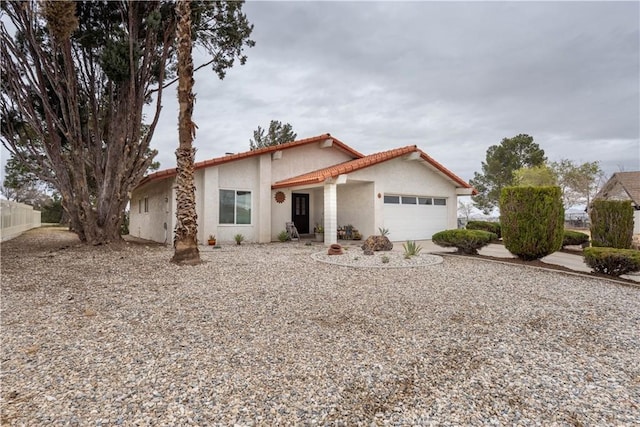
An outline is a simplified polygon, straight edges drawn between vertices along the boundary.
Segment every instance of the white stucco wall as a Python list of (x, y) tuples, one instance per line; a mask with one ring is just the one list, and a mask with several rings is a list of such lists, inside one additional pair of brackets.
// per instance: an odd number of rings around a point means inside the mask
[(272, 160), (272, 180), (276, 182), (283, 179), (289, 178), (350, 160), (353, 160), (348, 154), (334, 147), (324, 148), (320, 148), (320, 142), (287, 149), (282, 151), (282, 157), (278, 160)]
[[(141, 188), (135, 190), (132, 194), (130, 209), (130, 222), (129, 227), (130, 235), (145, 239), (172, 244), (173, 238), (173, 229), (175, 225), (175, 218), (172, 218), (172, 207), (174, 203), (175, 195), (172, 188), (175, 179), (168, 179), (150, 183)], [(148, 198), (148, 212), (145, 212), (144, 203), (144, 197)]]
[[(234, 236), (241, 233), (247, 242), (258, 242), (258, 230), (259, 200), (260, 194), (259, 190), (260, 176), (259, 165), (260, 161), (258, 157), (253, 157), (217, 166), (217, 176), (218, 185), (216, 189), (212, 182), (207, 181), (209, 186), (206, 191), (212, 202), (207, 204), (207, 221), (217, 230), (216, 235), (219, 242), (226, 243), (234, 242)], [(219, 224), (219, 189), (251, 191), (251, 224)]]
[(365, 238), (376, 233), (375, 220), (373, 213), (375, 208), (375, 187), (374, 183), (348, 183), (344, 185), (338, 185), (337, 195), (338, 207), (338, 214), (337, 218), (339, 226), (353, 225)]

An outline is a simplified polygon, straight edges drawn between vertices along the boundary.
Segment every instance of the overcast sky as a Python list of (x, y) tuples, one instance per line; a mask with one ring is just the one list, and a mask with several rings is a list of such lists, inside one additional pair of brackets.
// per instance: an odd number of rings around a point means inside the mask
[[(236, 65), (221, 82), (212, 71), (202, 69), (195, 75), (197, 100), (193, 119), (199, 127), (194, 143), (197, 148), (196, 161), (248, 150), (250, 137), (258, 125), (266, 128), (272, 119), (290, 123), (300, 139), (328, 132), (364, 154), (415, 144), (466, 181), (480, 170), (488, 147), (522, 132), (533, 136), (551, 162), (565, 158), (580, 162), (599, 160), (607, 176), (619, 170), (640, 170), (640, 2), (593, 2), (249, 2), (243, 7), (254, 28), (255, 47), (247, 50), (248, 60), (245, 66)], [(176, 89), (172, 87), (165, 94), (163, 112), (151, 145), (158, 150), (161, 169), (175, 167), (175, 149), (178, 145)], [(202, 62), (201, 52), (194, 52), (196, 65)]]
[[(636, 2), (251, 2), (243, 7), (254, 28), (255, 47), (248, 50), (248, 63), (232, 68), (222, 82), (211, 72), (203, 69), (196, 74), (196, 102), (194, 120), (199, 127), (196, 138), (197, 161), (249, 149), (249, 140), (257, 126), (267, 127), (271, 119), (291, 123), (300, 139), (328, 132), (364, 154), (415, 144), (464, 179), (472, 179), (474, 171), (480, 171), (488, 147), (520, 133), (532, 135), (551, 161), (567, 158), (579, 162), (599, 160), (605, 172), (640, 170), (640, 3)], [(161, 122), (152, 141), (162, 168), (174, 167), (177, 143), (177, 108), (172, 89), (166, 93)]]

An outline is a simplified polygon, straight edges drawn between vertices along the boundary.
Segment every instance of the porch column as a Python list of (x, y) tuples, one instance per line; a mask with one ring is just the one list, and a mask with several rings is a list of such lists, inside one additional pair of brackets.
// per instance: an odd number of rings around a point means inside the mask
[(337, 243), (337, 184), (334, 182), (325, 182), (324, 189), (324, 241), (326, 246)]

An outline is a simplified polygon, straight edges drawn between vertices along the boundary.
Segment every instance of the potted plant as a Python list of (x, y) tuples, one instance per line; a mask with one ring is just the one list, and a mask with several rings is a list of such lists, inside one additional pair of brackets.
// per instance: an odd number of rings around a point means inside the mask
[(215, 235), (211, 234), (210, 234), (207, 241), (208, 241), (208, 245), (213, 246), (217, 245), (216, 244), (216, 239)]
[(315, 239), (316, 241), (320, 242), (324, 242), (324, 229), (323, 225), (319, 224), (315, 224), (317, 225), (314, 227)]

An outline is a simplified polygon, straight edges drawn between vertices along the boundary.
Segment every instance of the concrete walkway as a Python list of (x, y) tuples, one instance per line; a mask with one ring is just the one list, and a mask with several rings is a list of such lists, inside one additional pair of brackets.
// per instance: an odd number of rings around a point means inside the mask
[[(563, 252), (556, 252), (541, 259), (545, 263), (561, 266), (577, 272), (582, 272), (589, 273), (593, 270), (584, 262), (584, 258), (580, 255)], [(512, 254), (502, 244), (490, 244), (478, 251), (480, 255), (501, 258), (517, 258)], [(456, 248), (444, 248), (435, 244), (430, 240), (424, 240), (415, 242), (422, 247), (424, 251), (432, 253), (443, 252), (456, 252)], [(640, 282), (640, 273), (635, 273), (631, 274), (619, 276), (622, 278), (635, 281)], [(403, 251), (402, 242), (394, 242), (394, 251)]]

